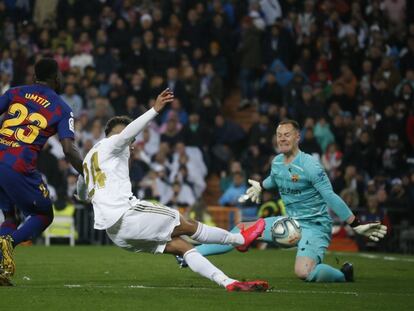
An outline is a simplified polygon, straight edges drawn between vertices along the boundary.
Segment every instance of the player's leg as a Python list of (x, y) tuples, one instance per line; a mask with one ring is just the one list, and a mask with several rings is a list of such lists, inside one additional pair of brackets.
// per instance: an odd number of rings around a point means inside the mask
[[(226, 253), (232, 251), (235, 247), (231, 245), (209, 244), (202, 244), (195, 247), (203, 256), (216, 255)], [(261, 237), (257, 238), (261, 241), (269, 243), (273, 243), (273, 241), (271, 233), (271, 229), (273, 224), (277, 217), (266, 217), (268, 218), (263, 218), (265, 222), (265, 228)], [(240, 226), (243, 225), (248, 229), (253, 222), (247, 223), (242, 223), (234, 227), (230, 232), (233, 233), (240, 233)]]
[(302, 226), (302, 239), (299, 241), (297, 255), (295, 263), (295, 274), (301, 279), (311, 282), (345, 282), (345, 276), (343, 272), (328, 265), (322, 263), (323, 258), (330, 241), (330, 234), (317, 229), (313, 229)]
[(223, 229), (209, 226), (199, 222), (180, 216), (180, 225), (175, 228), (172, 234), (172, 237), (178, 237), (182, 235), (187, 235), (197, 242), (209, 244), (226, 244), (236, 246), (241, 251), (247, 251), (248, 248), (253, 241), (262, 234), (266, 223), (261, 219), (260, 219), (246, 230), (243, 230), (239, 233), (233, 233)]
[(7, 183), (1, 180), (4, 179), (0, 177), (0, 183), (7, 194), (14, 202), (17, 208), (23, 212), (27, 217), (26, 221), (16, 230), (10, 234), (13, 240), (13, 246), (15, 246), (26, 240), (30, 240), (39, 236), (50, 224), (53, 220), (53, 210), (52, 205), (46, 185), (43, 182), (40, 174), (34, 173), (28, 176), (25, 176), (10, 169), (8, 173)]
[(346, 281), (344, 273), (340, 270), (336, 269), (329, 265), (321, 263), (317, 264), (315, 263), (314, 259), (307, 257), (297, 257), (295, 264), (295, 272), (298, 277), (309, 282), (344, 282)]
[(244, 244), (244, 237), (239, 233), (232, 233), (226, 230), (216, 227), (212, 227), (207, 225), (191, 219), (187, 219), (180, 214), (180, 225), (175, 228), (172, 234), (172, 237), (178, 237), (183, 235), (187, 235), (196, 241), (202, 243), (213, 243), (234, 245), (236, 246)]
[(182, 256), (186, 261), (191, 270), (211, 280), (221, 286), (225, 287), (230, 284), (236, 281), (226, 275), (198, 252), (191, 244), (178, 237), (174, 237), (170, 242), (168, 242), (165, 248), (164, 253)]
[(10, 211), (3, 211), (4, 218), (4, 222), (0, 225), (0, 236), (3, 236), (12, 234), (17, 229), (19, 222), (16, 215), (16, 211), (14, 209)]
[[(201, 244), (195, 247), (197, 251), (204, 256), (206, 256), (222, 254), (232, 251), (235, 247), (235, 246), (228, 244)], [(237, 225), (229, 232), (234, 233), (240, 233), (240, 229)]]
[(249, 291), (267, 288), (267, 282), (260, 281), (254, 282), (238, 282), (228, 277), (197, 252), (191, 244), (178, 237), (172, 237), (172, 233), (175, 228), (180, 225), (180, 214), (175, 210), (162, 208), (149, 202), (141, 202), (137, 204), (135, 208), (128, 210), (124, 214), (114, 225), (107, 229), (107, 233), (111, 240), (118, 246), (126, 250), (134, 252), (166, 253), (183, 256), (187, 260), (189, 265), (192, 270), (210, 279), (232, 291), (234, 290)]
[(18, 225), (18, 221), (15, 210), (14, 205), (10, 199), (1, 187), (0, 188), (0, 212), (3, 212), (4, 217), (4, 221), (3, 222), (0, 226), (0, 236), (8, 235), (15, 231), (16, 230)]
[(265, 291), (268, 287), (268, 283), (265, 281), (261, 281), (241, 282), (229, 277), (204, 257), (189, 243), (178, 237), (174, 237), (166, 246), (164, 252), (175, 255), (179, 255), (184, 258), (191, 270), (211, 280), (220, 286), (224, 287), (229, 291)]
[(53, 214), (52, 203), (48, 195), (48, 191), (41, 178), (40, 174), (34, 173), (28, 176), (20, 174), (6, 166), (2, 166), (0, 176), (0, 185), (9, 198), (11, 198), (18, 209), (22, 211), (25, 215), (29, 216), (21, 226), (10, 234), (0, 237), (0, 248), (2, 255), (2, 259), (3, 269), (11, 275), (14, 275), (15, 267), (13, 256), (13, 248), (21, 242), (35, 238), (41, 234), (49, 225), (53, 219)]
[[(171, 237), (179, 237), (183, 235), (188, 235), (194, 240), (201, 243), (215, 244), (227, 244), (235, 246), (241, 251), (246, 251), (249, 246), (256, 238), (262, 234), (266, 223), (261, 218), (253, 225), (246, 230), (243, 230), (239, 233), (232, 233), (226, 230), (216, 227), (212, 227), (190, 219), (187, 219), (180, 215), (179, 222), (172, 231)], [(166, 206), (145, 201), (137, 201), (135, 208), (138, 211), (155, 214), (159, 213), (163, 214), (172, 215), (176, 213), (176, 211)]]

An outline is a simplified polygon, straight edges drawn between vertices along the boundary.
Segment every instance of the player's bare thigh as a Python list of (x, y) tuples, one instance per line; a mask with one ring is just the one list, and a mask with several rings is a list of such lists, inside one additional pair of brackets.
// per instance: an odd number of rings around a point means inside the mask
[(294, 270), (295, 270), (295, 274), (301, 279), (306, 279), (307, 277), (314, 268), (316, 264), (315, 260), (309, 257), (303, 256), (298, 256), (296, 258)]
[(181, 214), (180, 217), (180, 225), (176, 226), (173, 231), (171, 235), (172, 238), (181, 236), (182, 235), (186, 235), (190, 236), (194, 234), (197, 230), (198, 226), (198, 222), (194, 220), (185, 218)]

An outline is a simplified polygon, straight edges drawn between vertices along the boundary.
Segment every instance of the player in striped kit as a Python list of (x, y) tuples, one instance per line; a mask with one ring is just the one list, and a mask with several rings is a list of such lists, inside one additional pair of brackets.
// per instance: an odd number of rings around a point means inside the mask
[(264, 231), (264, 221), (260, 220), (248, 229), (235, 234), (219, 228), (211, 227), (201, 223), (183, 218), (178, 211), (159, 204), (141, 200), (134, 197), (131, 191), (131, 183), (129, 179), (129, 166), (130, 146), (134, 139), (144, 128), (175, 96), (167, 89), (158, 96), (153, 107), (134, 121), (126, 117), (115, 117), (108, 121), (105, 131), (106, 137), (94, 146), (85, 157), (83, 164), (85, 180), (79, 179), (78, 184), (78, 193), (81, 199), (89, 198), (93, 204), (95, 228), (101, 230), (105, 230), (110, 238), (117, 246), (133, 252), (166, 253), (183, 256), (192, 270), (224, 287), (229, 291), (265, 291), (268, 287), (267, 282), (263, 281), (240, 282), (227, 276), (204, 257), (189, 243), (182, 239), (181, 235), (187, 235), (201, 243), (207, 243), (230, 244), (242, 251), (246, 251), (249, 246)]
[[(8, 90), (0, 98), (0, 116), (4, 113), (0, 128), (0, 209), (4, 214), (5, 220), (0, 227), (0, 285), (11, 285), (10, 278), (15, 273), (15, 265), (13, 257), (13, 248), (20, 243), (38, 237), (49, 225), (53, 219), (53, 209), (48, 190), (36, 168), (36, 164), (39, 153), (49, 137), (58, 134), (65, 156), (78, 172), (82, 174), (82, 160), (74, 143), (74, 123), (72, 110), (58, 95), (61, 88), (61, 77), (56, 60), (49, 58), (45, 58), (38, 61), (35, 65), (35, 79), (34, 84), (15, 87)], [(15, 215), (15, 207), (27, 217), (25, 222), (19, 228)]]

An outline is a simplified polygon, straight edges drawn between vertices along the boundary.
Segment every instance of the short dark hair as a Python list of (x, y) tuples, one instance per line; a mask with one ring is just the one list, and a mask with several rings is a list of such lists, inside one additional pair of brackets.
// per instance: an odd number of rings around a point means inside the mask
[(112, 117), (106, 124), (105, 129), (105, 135), (108, 136), (111, 132), (114, 127), (120, 124), (121, 124), (126, 126), (132, 122), (132, 119), (127, 116), (114, 116), (116, 117)]
[(300, 127), (298, 122), (294, 120), (290, 119), (288, 119), (281, 121), (279, 124), (279, 126), (282, 125), (290, 124), (291, 125), (298, 131), (300, 131)]
[(35, 75), (36, 80), (44, 82), (56, 78), (59, 70), (57, 62), (52, 58), (42, 58), (36, 63), (34, 67)]

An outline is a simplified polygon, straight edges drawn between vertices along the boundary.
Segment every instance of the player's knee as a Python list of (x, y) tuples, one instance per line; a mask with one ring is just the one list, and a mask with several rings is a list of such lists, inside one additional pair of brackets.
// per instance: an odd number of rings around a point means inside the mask
[(295, 273), (297, 277), (303, 280), (305, 280), (308, 276), (310, 272), (310, 271), (307, 267), (296, 265), (295, 268)]
[(178, 237), (182, 235), (186, 235), (190, 236), (194, 234), (197, 230), (198, 226), (198, 222), (193, 220), (184, 218), (185, 217), (180, 216), (180, 225), (175, 228), (172, 234), (172, 237)]
[(170, 254), (183, 256), (185, 253), (195, 247), (189, 243), (180, 238), (174, 238), (169, 242), (168, 242), (164, 251), (164, 253), (168, 253)]

